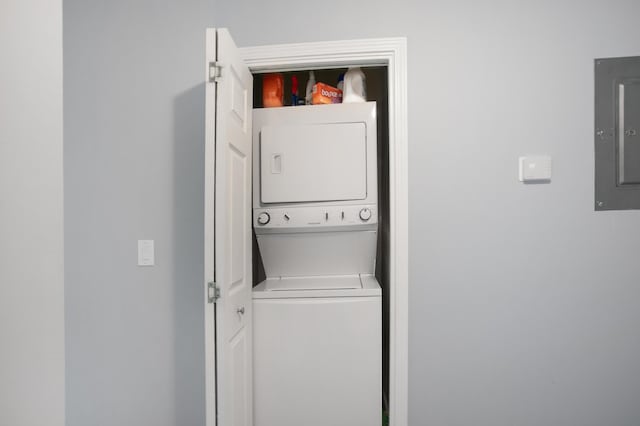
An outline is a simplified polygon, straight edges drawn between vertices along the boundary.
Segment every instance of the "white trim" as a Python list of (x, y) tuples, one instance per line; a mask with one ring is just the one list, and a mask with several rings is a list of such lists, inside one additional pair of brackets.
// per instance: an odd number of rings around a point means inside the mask
[(205, 426), (216, 426), (216, 383), (215, 330), (215, 308), (213, 304), (208, 302), (208, 283), (214, 281), (215, 257), (214, 259), (215, 221), (215, 171), (214, 167), (215, 161), (215, 144), (216, 84), (209, 81), (209, 64), (216, 61), (217, 44), (216, 40), (217, 34), (215, 28), (207, 28), (206, 34), (205, 89), (205, 185), (204, 200), (205, 204), (204, 217), (204, 276), (203, 289), (205, 344)]
[(406, 38), (383, 38), (346, 41), (336, 41), (249, 47), (240, 49), (243, 59), (253, 73), (315, 68), (331, 68), (356, 65), (384, 65), (388, 66), (389, 112), (390, 231), (390, 281), (389, 285), (390, 307), (390, 353), (389, 404), (390, 426), (408, 426), (408, 173), (407, 90), (407, 51)]

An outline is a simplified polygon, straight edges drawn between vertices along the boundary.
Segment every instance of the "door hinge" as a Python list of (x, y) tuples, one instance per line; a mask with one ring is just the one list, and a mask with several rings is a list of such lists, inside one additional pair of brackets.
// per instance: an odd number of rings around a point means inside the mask
[(208, 282), (208, 303), (216, 303), (217, 301), (220, 297), (220, 289), (215, 282), (211, 281), (213, 282)]
[(222, 76), (222, 69), (223, 67), (221, 63), (217, 62), (210, 62), (209, 65), (209, 82), (217, 82), (221, 80)]

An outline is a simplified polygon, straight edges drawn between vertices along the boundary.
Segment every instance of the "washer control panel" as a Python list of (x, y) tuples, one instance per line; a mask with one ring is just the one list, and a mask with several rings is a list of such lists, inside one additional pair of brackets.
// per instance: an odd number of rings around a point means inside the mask
[(376, 224), (378, 219), (376, 205), (350, 205), (346, 206), (306, 207), (277, 208), (269, 209), (254, 209), (253, 214), (254, 218), (253, 222), (256, 229), (264, 228), (268, 229), (281, 228), (305, 228), (350, 226), (368, 224)]

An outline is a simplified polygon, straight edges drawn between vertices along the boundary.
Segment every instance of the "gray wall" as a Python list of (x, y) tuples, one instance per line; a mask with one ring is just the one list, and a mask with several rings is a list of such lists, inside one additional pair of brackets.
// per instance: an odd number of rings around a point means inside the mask
[(62, 155), (63, 149), (62, 106), (62, 2), (58, 0), (8, 0), (0, 3), (0, 169), (0, 425), (23, 426), (64, 426), (64, 358), (63, 193)]
[[(202, 424), (204, 408), (201, 284), (202, 258), (203, 91), (202, 86), (203, 30), (215, 10), (214, 24), (228, 26), (240, 46), (287, 42), (406, 35), (409, 41), (410, 219), (410, 425), (637, 425), (640, 420), (640, 264), (636, 259), (640, 243), (640, 212), (593, 212), (593, 57), (640, 54), (637, 1), (434, 1), (304, 2), (217, 0), (213, 6), (200, 2), (107, 2), (71, 0), (65, 2), (65, 146), (67, 394), (69, 425)], [(554, 156), (554, 179), (550, 185), (522, 185), (516, 181), (518, 155), (544, 153)], [(135, 239), (156, 239), (157, 267), (135, 267)]]
[[(207, 0), (167, 1), (130, 1), (64, 0), (65, 137), (66, 341), (68, 426), (116, 425), (120, 426), (204, 425), (203, 257), (204, 45), (205, 29), (212, 16), (212, 7)], [(137, 239), (155, 239), (156, 267), (137, 267)]]
[[(628, 426), (640, 424), (640, 261), (640, 212), (593, 212), (593, 59), (601, 56), (640, 55), (640, 3), (636, 0), (592, 1), (421, 1), (313, 2), (216, 0), (216, 25), (229, 27), (239, 46), (291, 42), (406, 35), (409, 46), (410, 218), (410, 426), (431, 425), (469, 426), (522, 425)], [(523, 185), (517, 182), (517, 156), (538, 153), (553, 155), (555, 166), (553, 182), (548, 185)]]

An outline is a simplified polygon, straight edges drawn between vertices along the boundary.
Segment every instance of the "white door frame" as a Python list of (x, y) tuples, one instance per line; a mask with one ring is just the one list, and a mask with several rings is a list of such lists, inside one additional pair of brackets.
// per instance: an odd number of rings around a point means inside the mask
[(389, 291), (390, 303), (389, 414), (390, 426), (408, 426), (408, 196), (407, 71), (406, 38), (383, 38), (343, 41), (318, 42), (250, 47), (240, 49), (242, 58), (253, 73), (302, 69), (336, 68), (357, 65), (382, 65), (388, 67), (390, 205), (390, 274)]

